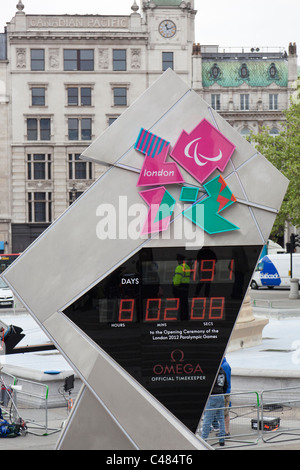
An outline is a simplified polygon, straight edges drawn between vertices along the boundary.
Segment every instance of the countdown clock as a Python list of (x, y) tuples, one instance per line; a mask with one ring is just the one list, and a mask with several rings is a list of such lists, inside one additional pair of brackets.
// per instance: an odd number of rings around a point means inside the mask
[(176, 26), (174, 22), (170, 20), (165, 20), (161, 22), (159, 26), (159, 31), (162, 37), (166, 38), (170, 38), (174, 36), (176, 33)]
[[(60, 449), (200, 449), (199, 441), (180, 424), (195, 432), (209, 396), (262, 248), (266, 243), (288, 186), (288, 180), (216, 113), (169, 68), (134, 104), (81, 155), (84, 160), (107, 166), (108, 170), (1, 275), (84, 382), (80, 394), (58, 445)], [(166, 161), (168, 149), (183, 141), (181, 156), (192, 156), (192, 142), (202, 137), (205, 160), (215, 161), (215, 155), (223, 155), (220, 134), (235, 147), (227, 168), (215, 169), (214, 182), (219, 171), (218, 191), (208, 191), (206, 195), (197, 189), (196, 200), (190, 193), (183, 195), (181, 183), (164, 184), (153, 192), (139, 190), (137, 168), (141, 171), (151, 151), (155, 153), (160, 142), (159, 162), (163, 169), (171, 163)], [(159, 230), (169, 224), (166, 231), (138, 236), (130, 229), (145, 222), (137, 215), (141, 202), (150, 225), (156, 224)], [(194, 207), (205, 205), (205, 224), (196, 217), (186, 217), (185, 200)], [(217, 223), (210, 234), (206, 222), (218, 219), (232, 221), (232, 231), (216, 232)], [(214, 137), (208, 131), (195, 136), (188, 133), (209, 117), (209, 127), (215, 126)], [(195, 173), (191, 164), (187, 166), (185, 182), (189, 185)], [(162, 26), (161, 34), (176, 34), (169, 21)], [(136, 145), (142, 127), (146, 132), (145, 147)], [(184, 287), (177, 281), (181, 274), (184, 279)], [(184, 161), (179, 158), (179, 165), (185, 168)], [(190, 239), (191, 229), (196, 238)], [(224, 194), (227, 185), (231, 192)]]
[[(63, 312), (71, 320), (162, 403), (190, 429), (195, 432), (203, 409), (239, 311), (260, 251), (260, 246), (239, 246), (229, 247), (219, 246), (203, 248), (199, 250), (187, 250), (183, 248), (144, 248), (127, 261)], [(179, 265), (188, 273), (189, 283), (182, 287), (176, 286), (176, 269)]]

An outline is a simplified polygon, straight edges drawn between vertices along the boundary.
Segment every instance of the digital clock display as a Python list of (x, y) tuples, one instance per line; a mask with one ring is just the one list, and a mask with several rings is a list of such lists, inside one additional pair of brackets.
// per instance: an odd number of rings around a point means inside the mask
[[(164, 299), (158, 298), (148, 299), (144, 302), (145, 306), (145, 315), (143, 320), (146, 322), (177, 321), (180, 319), (180, 308), (181, 300), (178, 296), (177, 298), (168, 298)], [(190, 309), (188, 317), (189, 321), (206, 320), (224, 320), (225, 297), (214, 297), (210, 298), (200, 297), (194, 297), (190, 299)], [(120, 302), (119, 312), (117, 322), (132, 322), (135, 316), (135, 299), (122, 299)]]
[(177, 247), (143, 248), (66, 309), (63, 313), (149, 391), (188, 427), (195, 431), (224, 353), (261, 250), (260, 246), (217, 246), (193, 250)]
[(93, 306), (99, 312), (99, 323), (110, 323), (123, 322), (127, 324), (141, 322), (165, 322), (211, 320), (224, 320), (226, 309), (226, 294), (221, 287), (227, 284), (232, 291), (236, 285), (236, 260), (232, 257), (217, 257), (214, 250), (208, 249), (200, 250), (196, 253), (192, 252), (182, 253), (172, 249), (172, 259), (169, 255), (170, 249), (163, 250), (165, 255), (161, 252), (159, 258), (153, 257), (153, 250), (143, 249), (138, 256), (130, 260), (99, 284), (88, 296), (93, 296)]

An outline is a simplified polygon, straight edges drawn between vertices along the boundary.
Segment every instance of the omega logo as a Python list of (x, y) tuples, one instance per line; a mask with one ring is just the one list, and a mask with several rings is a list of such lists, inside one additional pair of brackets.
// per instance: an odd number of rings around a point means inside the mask
[(157, 364), (153, 367), (153, 371), (155, 375), (184, 375), (182, 374), (190, 375), (194, 375), (198, 373), (203, 374), (203, 371), (199, 363), (195, 364), (185, 362), (184, 358), (185, 356), (182, 350), (177, 349), (172, 351), (170, 355), (171, 359), (170, 363), (161, 364)]

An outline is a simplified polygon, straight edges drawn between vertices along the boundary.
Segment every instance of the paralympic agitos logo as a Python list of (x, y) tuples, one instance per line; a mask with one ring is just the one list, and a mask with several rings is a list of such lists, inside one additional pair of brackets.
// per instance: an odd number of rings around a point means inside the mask
[(183, 351), (179, 349), (176, 349), (171, 352), (169, 361), (158, 363), (153, 366), (153, 374), (152, 381), (169, 381), (196, 380), (205, 380), (204, 372), (200, 364), (196, 362), (189, 361), (185, 359), (185, 355)]
[[(148, 217), (141, 231), (141, 235), (165, 231), (170, 224), (176, 201), (170, 193), (164, 186), (174, 184), (184, 185), (185, 181), (179, 168), (179, 165), (202, 185), (215, 170), (224, 171), (235, 149), (235, 145), (229, 141), (226, 137), (207, 120), (203, 119), (190, 134), (183, 130), (172, 150), (170, 142), (142, 128), (136, 142), (134, 148), (145, 155), (143, 166), (138, 180), (137, 187), (157, 186), (154, 188), (141, 191), (140, 195), (149, 207)], [(203, 185), (208, 197), (199, 194), (200, 187), (194, 186), (182, 187), (180, 201), (190, 203), (190, 207), (183, 211), (183, 215), (209, 234), (238, 230), (237, 226), (221, 216), (219, 213), (237, 201), (224, 179), (221, 175), (214, 178)], [(166, 161), (169, 155), (174, 161)]]

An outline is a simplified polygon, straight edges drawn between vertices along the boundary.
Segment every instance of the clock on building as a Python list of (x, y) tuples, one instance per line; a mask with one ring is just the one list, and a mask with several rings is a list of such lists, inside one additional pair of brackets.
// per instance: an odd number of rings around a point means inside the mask
[(170, 20), (165, 20), (161, 22), (159, 26), (159, 31), (161, 35), (165, 38), (170, 38), (174, 36), (176, 32), (176, 26), (174, 22)]

